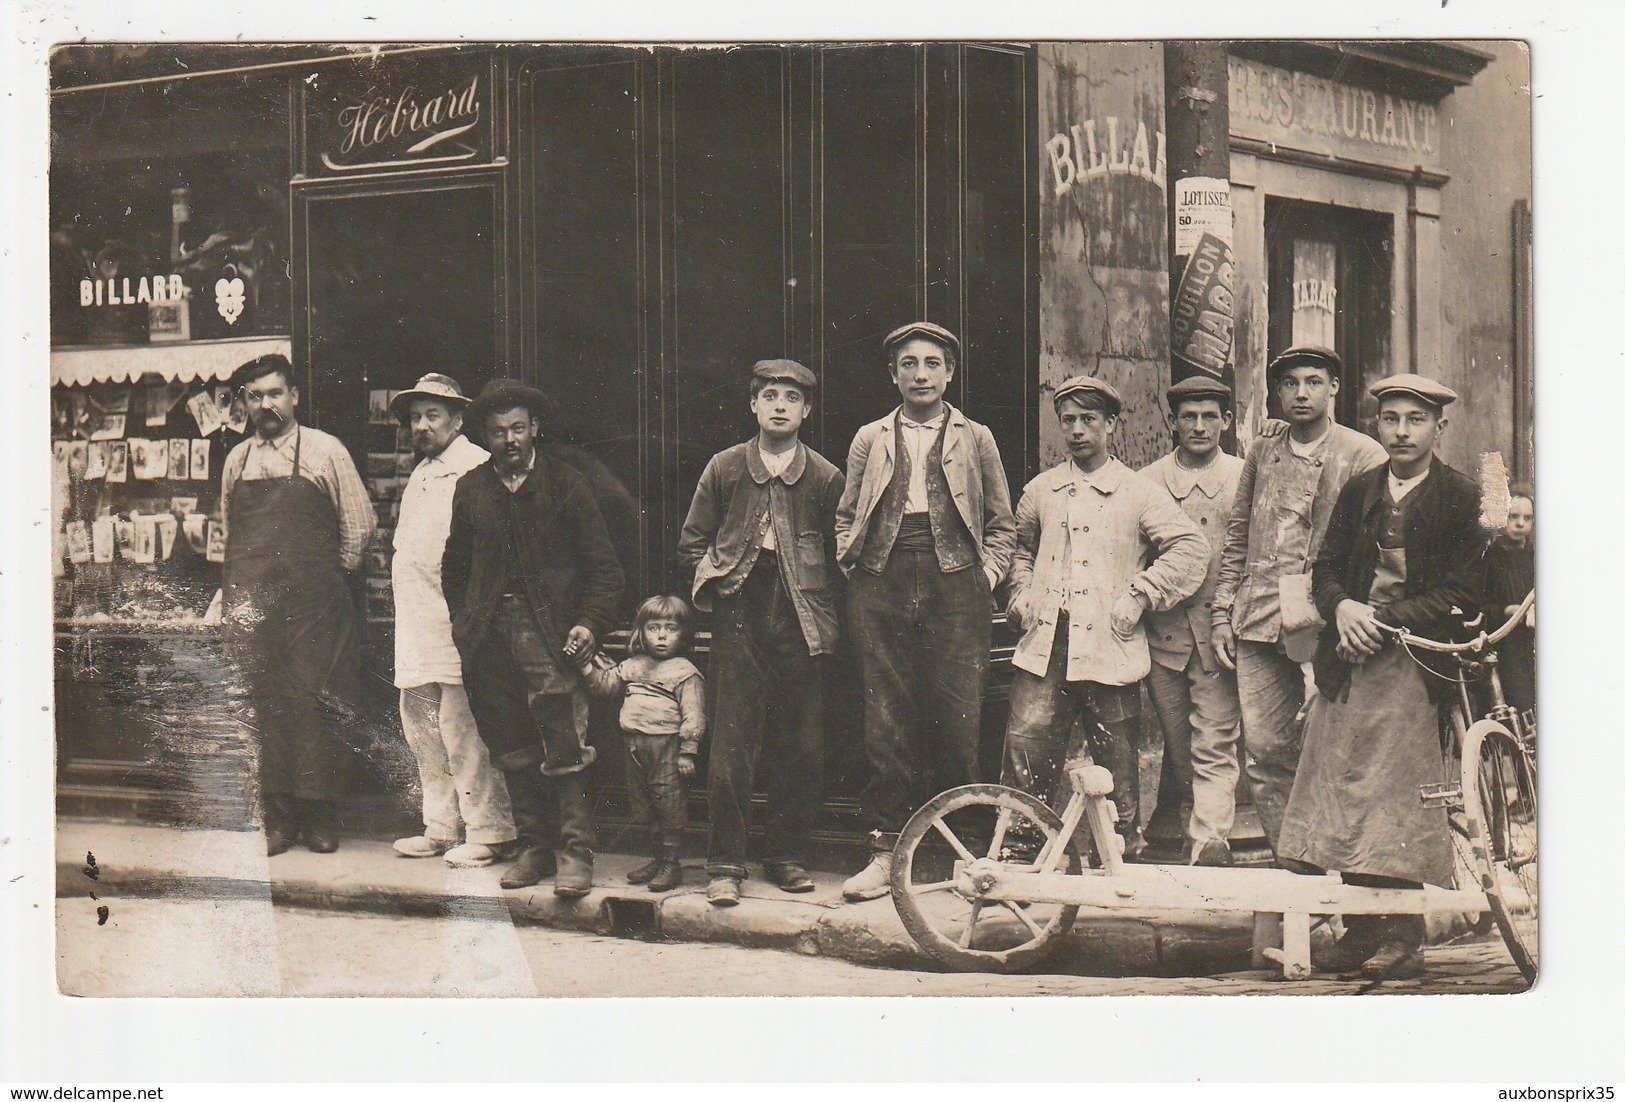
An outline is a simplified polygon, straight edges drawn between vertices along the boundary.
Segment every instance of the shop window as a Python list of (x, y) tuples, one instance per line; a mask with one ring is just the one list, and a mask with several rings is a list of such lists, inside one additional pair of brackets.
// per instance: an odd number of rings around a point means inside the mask
[[(1266, 206), (1266, 244), (1269, 256), (1269, 358), (1295, 345), (1313, 344), (1334, 349), (1345, 362), (1345, 374), (1337, 401), (1338, 422), (1365, 429), (1372, 411), (1364, 390), (1369, 383), (1392, 372), (1392, 323), (1393, 221), (1390, 215), (1270, 197)], [(1271, 415), (1281, 415), (1271, 394)]]

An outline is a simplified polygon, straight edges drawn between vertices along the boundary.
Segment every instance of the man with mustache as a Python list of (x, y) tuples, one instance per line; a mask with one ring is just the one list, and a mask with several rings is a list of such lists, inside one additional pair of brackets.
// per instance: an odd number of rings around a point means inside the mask
[(500, 881), (504, 888), (528, 887), (554, 875), (554, 894), (567, 899), (585, 896), (592, 886), (595, 837), (584, 774), (597, 755), (586, 743), (588, 700), (578, 669), (615, 622), (626, 583), (604, 520), (585, 478), (551, 451), (538, 449), (546, 400), (540, 391), (510, 378), (488, 383), (466, 413), (492, 457), (458, 479), (440, 578), (472, 711), (494, 763), (504, 771), (519, 839), (520, 856)]
[(337, 438), (296, 422), (299, 394), (288, 359), (271, 353), (242, 366), (232, 377), (254, 427), (254, 435), (230, 451), (222, 471), (221, 514), (227, 527), (223, 589), (227, 650), (244, 678), (255, 716), (258, 782), (268, 855), (280, 854), (301, 838), (313, 852), (328, 853), (338, 848), (339, 803), (347, 793), (350, 750), (332, 728), (333, 721), (353, 718), (360, 667), (355, 591), (363, 554), (376, 526), (374, 509), (348, 451)]
[(477, 731), (467, 694), (441, 583), (441, 566), (450, 524), (453, 494), (459, 477), (490, 459), (487, 452), (462, 434), (463, 412), (468, 402), (455, 378), (432, 372), (392, 399), (390, 410), (411, 430), (413, 447), (419, 457), (402, 494), (391, 567), (395, 614), (395, 685), (399, 689), (402, 730), (418, 764), (423, 796), (423, 834), (395, 841), (394, 849), (405, 857), (423, 858), (443, 855), (448, 865), (484, 868), (510, 851), (516, 836), (507, 788)]

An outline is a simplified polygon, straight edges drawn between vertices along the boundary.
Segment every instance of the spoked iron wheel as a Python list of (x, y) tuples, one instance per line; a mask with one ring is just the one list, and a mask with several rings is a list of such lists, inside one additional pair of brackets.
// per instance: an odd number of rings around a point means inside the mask
[(1039, 800), (1020, 791), (989, 783), (953, 788), (933, 798), (910, 818), (895, 849), (891, 875), (892, 897), (904, 926), (923, 949), (944, 963), (960, 971), (1012, 972), (1039, 962), (1072, 926), (1078, 906), (1050, 903), (994, 902), (970, 897), (955, 888), (955, 867), (986, 858), (1016, 869), (1046, 867), (1057, 872), (1077, 872), (1078, 861), (1069, 839), (1062, 838), (1062, 821)]
[(1468, 731), (1464, 744), (1463, 775), (1464, 802), (1482, 874), (1482, 886), (1512, 958), (1528, 981), (1533, 983), (1538, 970), (1538, 871), (1536, 786), (1533, 764), (1514, 736), (1498, 723), (1483, 720)]

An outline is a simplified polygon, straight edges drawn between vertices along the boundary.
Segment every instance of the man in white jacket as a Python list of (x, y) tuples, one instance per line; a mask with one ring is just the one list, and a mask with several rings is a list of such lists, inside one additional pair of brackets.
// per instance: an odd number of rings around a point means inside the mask
[(395, 684), (399, 691), (403, 732), (418, 764), (423, 794), (424, 834), (395, 841), (395, 851), (406, 857), (442, 856), (453, 866), (484, 867), (505, 856), (516, 836), (508, 790), (477, 730), (463, 683), (460, 657), (452, 638), (450, 618), (441, 583), (441, 566), (451, 519), (453, 492), (461, 475), (487, 461), (490, 454), (462, 434), (462, 412), (468, 401), (455, 379), (432, 372), (395, 397), (390, 408), (411, 430), (413, 445), (420, 458), (402, 494), (392, 565), (395, 612)]
[(1025, 488), (1016, 511), (1017, 543), (1010, 571), (1009, 618), (1025, 631), (1014, 654), (1004, 770), (1005, 783), (1054, 801), (1075, 717), (1084, 709), (1091, 757), (1112, 772), (1119, 830), (1131, 858), (1137, 850), (1139, 684), (1152, 666), (1142, 618), (1148, 610), (1166, 611), (1196, 593), (1206, 575), (1210, 545), (1165, 489), (1123, 465), (1108, 450), (1123, 406), (1116, 390), (1101, 379), (1075, 375), (1056, 388), (1053, 401), (1069, 455), (1065, 462), (1035, 477)]

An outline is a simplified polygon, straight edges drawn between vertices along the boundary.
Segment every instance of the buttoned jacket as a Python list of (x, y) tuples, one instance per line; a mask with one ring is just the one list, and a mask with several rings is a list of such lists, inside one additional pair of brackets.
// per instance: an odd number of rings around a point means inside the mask
[[(1015, 523), (1011, 512), (1009, 489), (998, 448), (990, 430), (948, 404), (941, 467), (955, 507), (970, 534), (992, 589), (1007, 576), (1015, 543)], [(855, 569), (874, 515), (896, 469), (895, 417), (898, 409), (860, 428), (853, 439), (847, 463), (845, 487), (836, 512), (835, 545), (839, 564), (848, 575)]]
[(1191, 597), (1166, 611), (1150, 611), (1148, 640), (1153, 659), (1166, 668), (1184, 670), (1194, 649), (1198, 652), (1203, 669), (1210, 673), (1221, 669), (1211, 647), (1212, 602), (1227, 527), (1244, 461), (1238, 457), (1218, 450), (1206, 467), (1193, 471), (1180, 466), (1174, 451), (1143, 468), (1140, 473), (1168, 491), (1210, 544), (1208, 568), (1200, 589)]
[[(1235, 503), (1225, 535), (1214, 598), (1213, 623), (1230, 622), (1237, 637), (1260, 642), (1281, 642), (1280, 587), (1283, 574), (1308, 574), (1323, 541), (1338, 494), (1352, 477), (1387, 462), (1386, 452), (1373, 438), (1334, 422), (1322, 446), (1310, 457), (1299, 457), (1290, 449), (1290, 433), (1255, 440), (1250, 446), (1237, 486)], [(1313, 469), (1312, 478), (1289, 478), (1286, 473), (1303, 464)], [(1286, 551), (1288, 544), (1303, 546), (1301, 553)]]
[(1040, 474), (1025, 487), (1016, 511), (1017, 538), (1010, 575), (1010, 616), (1026, 630), (1014, 653), (1014, 666), (1041, 677), (1047, 673), (1061, 610), (1067, 609), (1069, 622), (1066, 680), (1118, 685), (1137, 683), (1151, 671), (1144, 617), (1126, 640), (1114, 633), (1109, 618), (1113, 604), (1135, 587), (1146, 596), (1152, 610), (1167, 611), (1197, 592), (1206, 574), (1211, 547), (1165, 489), (1113, 459), (1088, 476), (1070, 460)]
[(464, 657), (474, 652), (490, 629), (503, 593), (510, 583), (509, 534), (527, 606), (535, 616), (544, 640), (556, 653), (563, 649), (567, 632), (576, 624), (587, 628), (600, 641), (615, 624), (625, 591), (625, 578), (599, 508), (583, 475), (543, 448), (538, 448), (534, 467), (515, 492), (507, 489), (491, 461), (473, 468), (457, 481), (442, 568), (442, 587), (451, 615), (453, 637)]
[(774, 477), (763, 462), (756, 440), (733, 446), (713, 456), (701, 476), (678, 542), (679, 561), (693, 571), (692, 594), (696, 607), (711, 612), (716, 594), (735, 591), (753, 566), (771, 523), (780, 567), (787, 578), (787, 589), (812, 656), (833, 652), (838, 638), (834, 560), (834, 518), (844, 483), (840, 470), (815, 451), (798, 441), (795, 454), (781, 475)]

